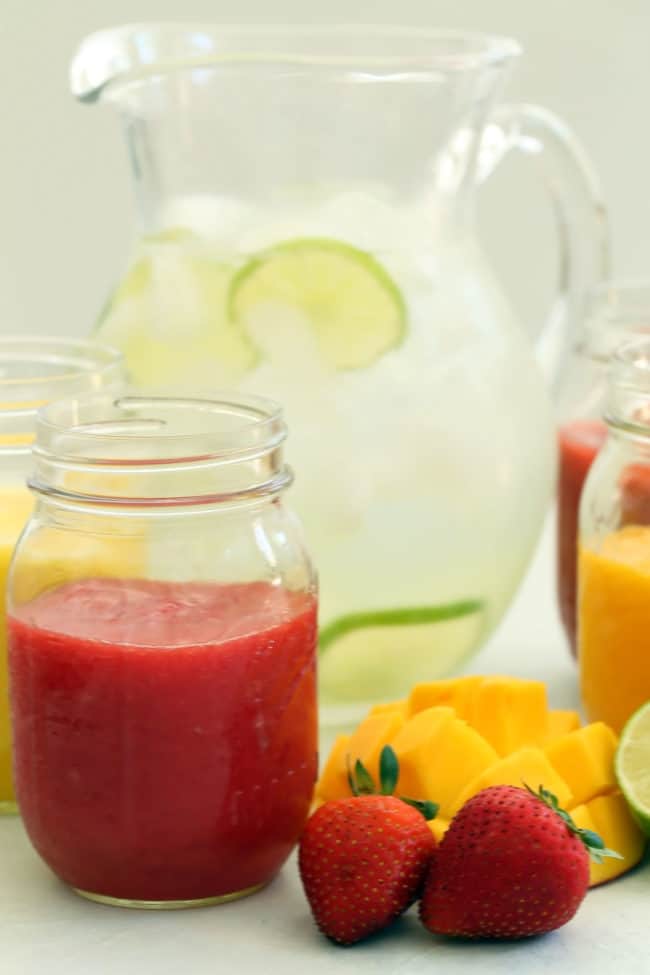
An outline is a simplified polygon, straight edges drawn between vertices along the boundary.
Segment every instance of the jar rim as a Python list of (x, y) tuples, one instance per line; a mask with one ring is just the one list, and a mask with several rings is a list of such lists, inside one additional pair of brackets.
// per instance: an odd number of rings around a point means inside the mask
[(619, 346), (612, 355), (608, 372), (609, 386), (608, 405), (605, 419), (609, 426), (634, 435), (647, 437), (650, 433), (650, 338), (647, 334), (644, 338), (636, 338)]
[(650, 327), (650, 278), (632, 277), (603, 281), (591, 290), (588, 302), (588, 319), (601, 320), (608, 324), (625, 324), (632, 332), (636, 328), (641, 334)]
[(32, 336), (9, 335), (0, 337), (0, 400), (10, 392), (13, 401), (7, 406), (0, 401), (0, 414), (17, 410), (36, 412), (37, 406), (29, 405), (40, 400), (42, 405), (52, 399), (91, 391), (120, 378), (124, 373), (124, 358), (117, 349), (91, 341), (38, 335)]
[[(126, 388), (118, 393), (109, 392), (62, 400), (43, 406), (38, 413), (36, 429), (36, 446), (42, 450), (55, 451), (57, 443), (66, 447), (66, 455), (99, 463), (112, 462), (121, 458), (115, 452), (121, 444), (155, 452), (151, 458), (140, 457), (141, 462), (188, 461), (245, 453), (258, 447), (271, 446), (285, 439), (286, 431), (281, 406), (272, 400), (254, 395), (225, 391), (217, 391), (202, 395), (172, 390)], [(157, 452), (158, 445), (168, 444), (173, 452), (162, 459)]]
[(206, 498), (216, 501), (229, 497), (278, 493), (292, 477), (282, 462), (281, 447), (288, 434), (281, 407), (272, 400), (238, 392), (182, 393), (175, 389), (146, 391), (126, 388), (52, 403), (39, 410), (34, 450), (35, 472), (29, 483), (38, 492), (74, 500), (120, 504), (174, 504), (205, 503)]
[(119, 387), (126, 382), (126, 369), (123, 355), (117, 349), (89, 340), (39, 335), (28, 336), (8, 335), (0, 337), (0, 455), (28, 453), (33, 440), (38, 410), (50, 402), (66, 397), (81, 395), (97, 390)]
[(650, 336), (646, 335), (645, 337), (628, 341), (619, 346), (613, 354), (610, 375), (614, 383), (634, 383), (642, 389), (650, 389)]

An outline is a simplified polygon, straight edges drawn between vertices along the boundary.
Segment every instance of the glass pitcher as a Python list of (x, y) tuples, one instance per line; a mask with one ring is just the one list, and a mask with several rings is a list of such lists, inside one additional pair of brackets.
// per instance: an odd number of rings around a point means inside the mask
[(606, 229), (597, 184), (581, 151), (560, 121), (536, 106), (496, 106), (501, 86), (520, 48), (512, 40), (443, 31), (362, 27), (270, 28), (139, 25), (94, 34), (83, 43), (71, 67), (72, 90), (84, 102), (109, 102), (122, 117), (136, 189), (139, 233), (128, 266), (100, 316), (99, 334), (123, 350), (136, 383), (198, 388), (228, 386), (273, 397), (284, 404), (302, 477), (293, 494), (321, 576), (320, 688), (325, 721), (346, 721), (370, 702), (401, 695), (414, 682), (453, 672), (484, 641), (502, 615), (525, 569), (544, 516), (554, 480), (555, 438), (548, 392), (531, 347), (494, 280), (477, 244), (474, 219), (475, 189), (511, 148), (541, 159), (554, 201), (562, 248), (560, 290), (538, 350), (548, 379), (555, 378), (583, 292), (607, 270)]

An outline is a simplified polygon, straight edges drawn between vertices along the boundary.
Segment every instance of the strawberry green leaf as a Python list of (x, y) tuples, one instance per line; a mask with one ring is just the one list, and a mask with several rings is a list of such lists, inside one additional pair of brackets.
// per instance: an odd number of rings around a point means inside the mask
[(579, 828), (568, 812), (560, 807), (557, 797), (540, 784), (537, 793), (524, 782), (526, 790), (554, 811), (563, 821), (571, 832), (579, 838), (585, 847), (591, 860), (596, 863), (602, 863), (606, 857), (618, 859), (625, 859), (618, 852), (608, 849), (603, 840), (598, 834), (591, 830)]
[(582, 841), (586, 848), (592, 861), (596, 863), (602, 863), (606, 857), (622, 860), (625, 858), (616, 851), (611, 850), (606, 847), (601, 837), (593, 831), (586, 829), (571, 830), (576, 832)]
[(385, 745), (381, 752), (379, 766), (381, 795), (393, 795), (399, 776), (399, 762), (395, 753), (390, 745)]
[(360, 760), (358, 758), (355, 763), (353, 777), (356, 788), (353, 790), (355, 795), (372, 795), (376, 793), (375, 784), (371, 775)]
[(418, 810), (424, 817), (428, 821), (429, 821), (435, 818), (439, 809), (439, 805), (430, 801), (427, 801), (412, 799), (408, 797), (400, 796), (400, 800)]

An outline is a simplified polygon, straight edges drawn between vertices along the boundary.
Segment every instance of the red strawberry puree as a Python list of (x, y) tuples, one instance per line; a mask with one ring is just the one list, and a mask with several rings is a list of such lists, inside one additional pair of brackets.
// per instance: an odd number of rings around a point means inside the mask
[(60, 878), (81, 891), (135, 901), (193, 900), (230, 894), (270, 881), (292, 849), (307, 816), (317, 766), (316, 685), (315, 681), (316, 597), (261, 583), (227, 585), (98, 579), (68, 583), (20, 608), (9, 618), (10, 674), (14, 726), (16, 787), (24, 823), (36, 850)]

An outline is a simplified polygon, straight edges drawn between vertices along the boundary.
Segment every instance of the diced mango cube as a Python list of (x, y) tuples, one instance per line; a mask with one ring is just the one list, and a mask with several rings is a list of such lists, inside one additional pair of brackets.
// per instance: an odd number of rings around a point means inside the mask
[(396, 712), (400, 713), (406, 718), (408, 715), (408, 701), (404, 699), (403, 699), (377, 704), (371, 707), (368, 713), (370, 715), (384, 714), (391, 712)]
[(595, 722), (561, 737), (547, 745), (545, 751), (552, 765), (567, 783), (572, 793), (572, 803), (575, 807), (596, 797), (615, 790), (617, 785), (614, 770), (614, 756), (617, 745), (617, 737), (610, 727), (602, 722)]
[(561, 806), (566, 808), (571, 799), (571, 792), (568, 785), (560, 776), (541, 749), (525, 747), (500, 760), (470, 781), (452, 804), (450, 815), (454, 815), (469, 799), (484, 789), (496, 785), (511, 785), (521, 787), (527, 785), (536, 791), (541, 784), (556, 795)]
[(438, 844), (440, 843), (449, 825), (449, 820), (437, 816), (432, 820), (428, 821), (428, 825)]
[(427, 799), (438, 803), (442, 817), (448, 817), (454, 800), (469, 778), (473, 778), (496, 762), (499, 758), (493, 748), (473, 729), (465, 722), (456, 718), (454, 710), (448, 707), (434, 707), (418, 713), (408, 720), (392, 743), (400, 764), (399, 793), (418, 799)]
[(351, 795), (347, 775), (347, 765), (346, 760), (349, 749), (350, 735), (341, 735), (336, 738), (324, 767), (315, 787), (315, 797), (327, 801)]
[(624, 798), (619, 792), (598, 797), (573, 809), (571, 815), (574, 821), (580, 828), (593, 830), (599, 834), (607, 847), (621, 854), (624, 859), (605, 858), (602, 864), (590, 863), (590, 887), (611, 880), (634, 867), (642, 858), (646, 842), (646, 838), (631, 815)]
[(484, 679), (479, 676), (470, 676), (455, 679), (441, 680), (425, 683), (416, 684), (412, 689), (408, 699), (408, 714), (412, 716), (423, 710), (436, 706), (446, 706), (453, 707), (459, 717), (467, 719), (472, 697)]
[(408, 719), (391, 743), (399, 762), (399, 771), (398, 789), (399, 793), (418, 799), (430, 798), (434, 801), (439, 801), (424, 794), (421, 776), (426, 770), (436, 750), (440, 745), (447, 730), (456, 719), (453, 708), (440, 706), (427, 709)]
[(542, 682), (508, 677), (486, 677), (473, 697), (471, 714), (466, 717), (471, 725), (494, 747), (498, 754), (504, 756), (524, 746), (541, 744), (546, 739), (548, 712), (546, 688)]
[(396, 735), (405, 723), (405, 718), (400, 712), (390, 711), (382, 714), (369, 715), (360, 724), (350, 738), (349, 747), (350, 764), (353, 769), (357, 760), (361, 761), (373, 778), (377, 786), (379, 785), (379, 757), (384, 746), (392, 742)]
[(579, 729), (581, 725), (580, 715), (576, 711), (566, 710), (549, 710), (547, 720), (547, 744), (564, 735)]

